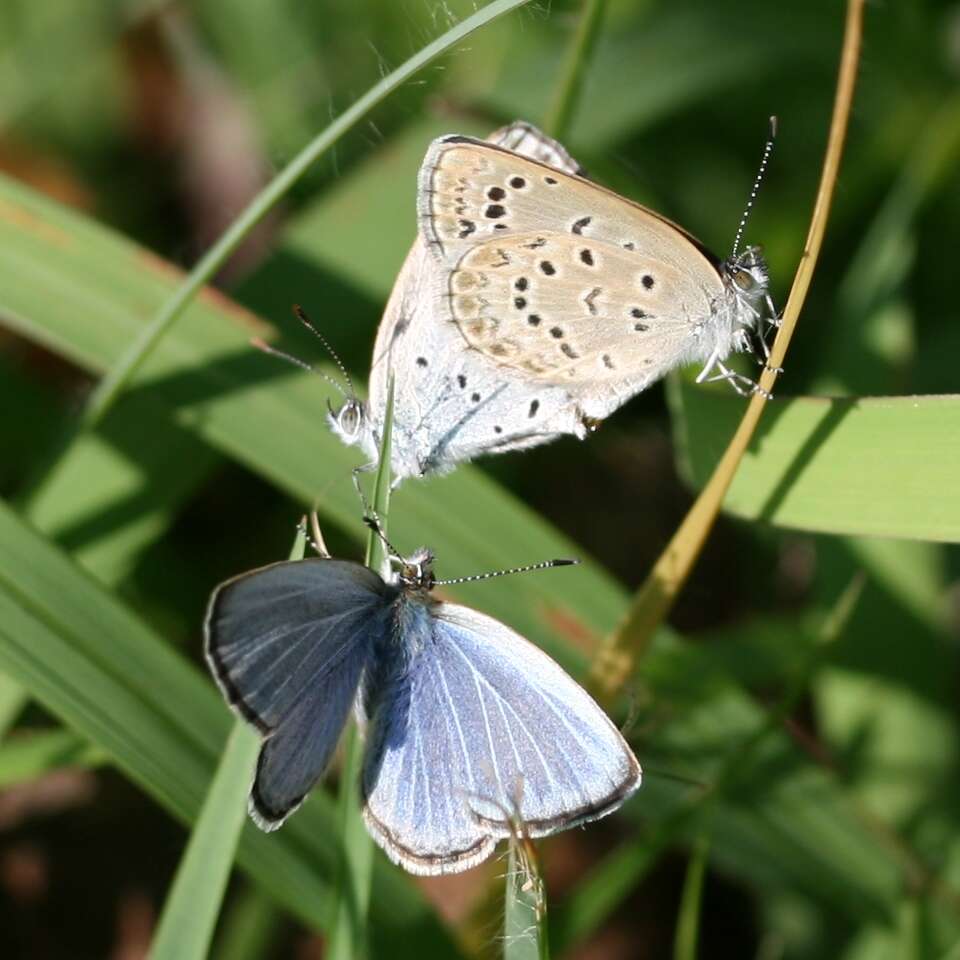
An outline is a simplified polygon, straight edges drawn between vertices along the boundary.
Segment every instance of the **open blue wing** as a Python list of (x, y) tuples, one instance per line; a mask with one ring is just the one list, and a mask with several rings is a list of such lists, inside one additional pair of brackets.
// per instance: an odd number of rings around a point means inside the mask
[(602, 817), (617, 808), (640, 784), (640, 768), (627, 743), (594, 700), (546, 654), (498, 621), (472, 610), (448, 604), (427, 605), (411, 600), (404, 602), (401, 637), (407, 655), (365, 695), (371, 722), (363, 777), (364, 813), (368, 827), (391, 858), (413, 873), (431, 874), (460, 871), (484, 860), (518, 820), (531, 837)]
[(263, 829), (275, 829), (292, 812), (323, 773), (335, 749), (373, 646), (386, 626), (394, 594), (375, 573), (356, 563), (328, 558), (277, 563), (234, 578), (217, 588), (211, 599), (206, 622), (206, 655), (212, 672), (231, 706), (265, 736), (250, 799), (251, 814)]

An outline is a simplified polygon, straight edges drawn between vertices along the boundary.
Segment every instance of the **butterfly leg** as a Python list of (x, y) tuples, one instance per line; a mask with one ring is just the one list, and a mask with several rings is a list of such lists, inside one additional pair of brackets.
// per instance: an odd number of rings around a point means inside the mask
[(331, 556), (326, 546), (319, 524), (317, 510), (312, 510), (309, 515), (309, 526), (307, 516), (302, 517), (297, 525), (298, 531), (304, 534), (307, 543), (320, 557), (327, 558)]
[(764, 335), (760, 332), (758, 339), (762, 349), (763, 356), (756, 358), (758, 363), (766, 370), (779, 374), (784, 372), (782, 367), (774, 367), (769, 364), (771, 354)]
[(705, 383), (727, 381), (741, 396), (748, 397), (756, 393), (767, 399), (771, 399), (771, 394), (759, 386), (759, 384), (747, 377), (727, 367), (721, 361), (717, 360), (716, 365), (720, 372), (712, 377), (702, 379), (698, 377), (696, 382)]
[(364, 514), (376, 517), (375, 512), (367, 499), (360, 482), (360, 474), (371, 472), (376, 469), (378, 465), (378, 461), (372, 461), (352, 469), (351, 474), (354, 487), (362, 506)]

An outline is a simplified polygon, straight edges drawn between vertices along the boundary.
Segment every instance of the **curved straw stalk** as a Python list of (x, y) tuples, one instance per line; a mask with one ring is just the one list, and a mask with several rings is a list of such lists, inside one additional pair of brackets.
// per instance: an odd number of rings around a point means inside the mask
[(705, 487), (634, 597), (623, 620), (601, 646), (591, 665), (589, 684), (601, 699), (609, 701), (621, 691), (660, 624), (664, 621), (689, 576), (717, 516), (737, 468), (749, 444), (777, 377), (776, 369), (781, 367), (814, 273), (821, 248), (836, 182), (852, 103), (862, 36), (864, 0), (849, 0), (833, 113), (820, 183), (803, 254), (798, 267), (767, 368), (762, 373), (759, 383), (761, 392), (753, 394), (737, 430)]

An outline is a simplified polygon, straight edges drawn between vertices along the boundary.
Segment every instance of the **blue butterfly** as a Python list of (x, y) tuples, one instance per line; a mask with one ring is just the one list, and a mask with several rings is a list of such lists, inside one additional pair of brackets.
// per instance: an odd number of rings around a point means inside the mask
[(264, 830), (277, 829), (296, 809), (327, 768), (353, 705), (367, 736), (360, 791), (366, 827), (391, 859), (416, 875), (459, 872), (482, 862), (518, 820), (533, 838), (602, 817), (619, 807), (640, 785), (641, 768), (624, 738), (591, 697), (540, 649), (489, 615), (433, 598), (432, 555), (422, 550), (402, 563), (388, 582), (362, 564), (327, 557), (276, 563), (230, 579), (213, 591), (205, 623), (206, 655), (211, 671), (230, 706), (264, 736), (249, 800), (250, 817)]

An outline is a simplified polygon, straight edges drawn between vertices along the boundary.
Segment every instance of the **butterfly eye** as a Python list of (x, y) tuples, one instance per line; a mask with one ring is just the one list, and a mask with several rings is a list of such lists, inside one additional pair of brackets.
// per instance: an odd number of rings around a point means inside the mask
[(347, 436), (353, 436), (359, 431), (361, 419), (361, 412), (359, 404), (354, 401), (348, 401), (341, 410), (338, 416), (339, 426)]
[(746, 270), (738, 270), (733, 274), (732, 279), (739, 289), (745, 292), (752, 290), (755, 285), (755, 280), (752, 274)]

